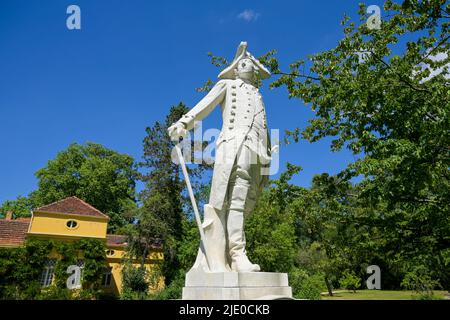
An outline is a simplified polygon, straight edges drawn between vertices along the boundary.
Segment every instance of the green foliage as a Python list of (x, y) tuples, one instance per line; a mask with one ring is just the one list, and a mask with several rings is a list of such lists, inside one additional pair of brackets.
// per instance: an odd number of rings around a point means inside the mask
[(349, 290), (353, 290), (354, 292), (361, 287), (361, 279), (355, 275), (355, 273), (349, 270), (344, 270), (343, 275), (339, 281), (341, 287), (346, 289)]
[(158, 300), (168, 300), (181, 299), (182, 297), (182, 288), (184, 287), (185, 283), (185, 274), (184, 270), (180, 270), (178, 273), (167, 287), (153, 295), (151, 299)]
[(55, 267), (55, 271), (56, 285), (60, 288), (65, 288), (66, 286), (67, 275), (66, 270), (71, 265), (76, 265), (78, 261), (82, 260), (84, 262), (82, 279), (84, 280), (82, 284), (85, 291), (90, 290), (94, 292), (100, 288), (101, 280), (104, 270), (107, 266), (105, 252), (106, 248), (104, 243), (100, 240), (92, 239), (81, 239), (73, 242), (67, 242), (51, 241), (53, 249), (61, 256)]
[(122, 287), (121, 300), (136, 300), (159, 299), (160, 293), (168, 288), (161, 288), (161, 278), (163, 277), (161, 264), (153, 264), (151, 269), (149, 269), (145, 266), (137, 266), (131, 263), (131, 259), (129, 257), (123, 261), (122, 278)]
[(424, 300), (431, 300), (435, 298), (434, 295), (433, 290), (440, 287), (439, 282), (435, 280), (430, 276), (430, 272), (422, 266), (420, 266), (407, 273), (402, 281), (401, 286), (406, 289), (415, 291), (419, 295), (417, 299)]
[(39, 280), (49, 252), (49, 246), (38, 246), (33, 244), (25, 248), (0, 248), (0, 299), (13, 299), (17, 300), (28, 299), (32, 299), (40, 293), (41, 286)]
[(71, 300), (74, 298), (73, 293), (73, 291), (66, 288), (62, 288), (58, 286), (54, 285), (52, 285), (45, 288), (42, 288), (40, 293), (37, 295), (36, 299), (39, 300)]
[(23, 217), (27, 217), (31, 216), (31, 212), (33, 208), (33, 204), (31, 200), (29, 198), (21, 196), (18, 196), (17, 199), (13, 200), (8, 200), (1, 204), (0, 209), (0, 217), (5, 217), (8, 211), (12, 211), (13, 213), (14, 218)]
[(197, 225), (194, 220), (183, 219), (182, 224), (183, 231), (181, 239), (178, 243), (177, 252), (177, 260), (179, 263), (179, 267), (175, 275), (169, 285), (149, 296), (151, 299), (158, 300), (181, 299), (182, 295), (182, 288), (184, 287), (185, 275), (186, 273), (193, 265), (197, 255), (200, 239)]
[(131, 290), (125, 287), (121, 293), (120, 298), (122, 300), (146, 300), (146, 294), (145, 294), (141, 292), (136, 292)]
[[(449, 124), (450, 98), (448, 68), (430, 78), (430, 67), (436, 70), (450, 62), (450, 54), (438, 61), (435, 57), (449, 52), (449, 7), (444, 0), (404, 1), (400, 4), (385, 1), (381, 30), (367, 29), (365, 5), (361, 5), (359, 25), (346, 17), (342, 21), (344, 36), (334, 48), (291, 63), (288, 72), (282, 71), (274, 50), (258, 58), (276, 75), (272, 88), (286, 87), (289, 98), (296, 98), (312, 109), (315, 115), (306, 128), (295, 128), (287, 132), (286, 144), (302, 138), (312, 142), (331, 137), (331, 150), (338, 151), (347, 148), (355, 155), (355, 161), (336, 175), (321, 174), (314, 177), (311, 188), (301, 188), (288, 182), (301, 168), (291, 165), (262, 195), (254, 212), (246, 218), (247, 249), (251, 259), (268, 271), (288, 272), (295, 296), (299, 298), (318, 299), (325, 285), (331, 295), (333, 287), (339, 285), (356, 290), (368, 264), (378, 264), (383, 271), (383, 287), (396, 288), (400, 286), (419, 292), (419, 298), (432, 298), (432, 290), (440, 286), (450, 289), (450, 243)], [(167, 128), (188, 110), (182, 103), (172, 108), (166, 119), (146, 129), (141, 179), (146, 185), (139, 198), (142, 205), (137, 209), (134, 202), (134, 185), (135, 173), (132, 159), (95, 144), (72, 145), (38, 172), (39, 189), (28, 197), (5, 203), (0, 207), (0, 215), (11, 209), (19, 216), (26, 216), (33, 207), (75, 194), (110, 215), (113, 229), (124, 226), (130, 239), (128, 260), (139, 259), (142, 267), (127, 270), (123, 299), (180, 299), (185, 273), (192, 264), (198, 249), (198, 233), (186, 195), (179, 166), (171, 161), (172, 143), (167, 134)], [(41, 291), (37, 279), (51, 247), (30, 244), (25, 248), (0, 250), (0, 295), (15, 299), (65, 296), (61, 281), (54, 287)], [(165, 261), (161, 269), (149, 275), (142, 268), (146, 258), (156, 240), (164, 242)], [(189, 169), (200, 204), (208, 197), (205, 166)], [(73, 262), (77, 248), (63, 245), (57, 247), (65, 255), (57, 267), (57, 272), (61, 277), (66, 265)], [(145, 292), (159, 272), (163, 272), (168, 287), (150, 297)], [(95, 264), (88, 268), (87, 276), (92, 284), (87, 290), (96, 291), (95, 277), (101, 266)], [(228, 60), (210, 55), (215, 66), (222, 67), (228, 64)], [(209, 79), (199, 91), (208, 91), (214, 83)], [(91, 260), (101, 252), (94, 250)], [(126, 220), (134, 222), (126, 226)]]
[[(211, 63), (218, 68), (222, 69), (228, 66), (229, 64), (228, 60), (226, 58), (219, 56), (217, 56), (210, 52), (208, 52), (207, 56), (211, 59)], [(209, 79), (201, 86), (203, 87), (196, 88), (197, 93), (198, 92), (208, 92), (211, 90), (215, 83), (213, 80)]]
[[(174, 143), (170, 138), (167, 131), (168, 127), (181, 118), (189, 109), (181, 103), (172, 107), (164, 122), (156, 122), (153, 126), (146, 129), (147, 135), (144, 139), (144, 156), (140, 166), (142, 173), (140, 178), (145, 184), (145, 189), (140, 193), (139, 198), (142, 204), (140, 208), (133, 212), (133, 218), (136, 222), (129, 231), (130, 239), (129, 253), (135, 258), (143, 260), (156, 238), (164, 243), (164, 261), (162, 270), (167, 286), (177, 277), (178, 270), (185, 267), (180, 263), (179, 249), (183, 248), (183, 239), (186, 230), (183, 225), (187, 223), (188, 216), (192, 216), (191, 206), (185, 191), (185, 182), (180, 173), (180, 166), (172, 161), (172, 154)], [(202, 179), (203, 175), (210, 167), (206, 165), (200, 165), (196, 168), (188, 168), (189, 173), (199, 207), (207, 196), (204, 190), (207, 183)]]
[(177, 258), (180, 264), (180, 271), (187, 271), (191, 268), (194, 263), (197, 256), (200, 240), (199, 231), (195, 220), (183, 219), (183, 233), (179, 245), (177, 252)]
[[(337, 179), (326, 174), (314, 176), (312, 188), (308, 189), (302, 188), (299, 192), (299, 196), (292, 201), (288, 209), (296, 218), (296, 232), (300, 240), (296, 262), (300, 267), (311, 272), (319, 272), (324, 274), (328, 290), (330, 294), (342, 271), (347, 268), (354, 268), (360, 262), (355, 259), (365, 257), (353, 254), (360, 249), (357, 245), (364, 236), (354, 230), (356, 222), (354, 218), (353, 199), (350, 195), (353, 191), (349, 183), (337, 183)], [(361, 249), (359, 255), (365, 251)]]
[(111, 220), (108, 226), (110, 233), (126, 223), (114, 214), (120, 214), (134, 207), (135, 195), (135, 180), (136, 174), (133, 157), (110, 150), (100, 144), (90, 143), (84, 145), (73, 144), (57, 155), (55, 159), (49, 161), (47, 166), (37, 171), (36, 175), (38, 179), (38, 190), (32, 193), (31, 197), (36, 206), (51, 203), (69, 196), (77, 196), (101, 211), (111, 215), (115, 218)]
[(146, 298), (148, 289), (149, 289), (149, 284), (147, 280), (147, 270), (143, 267), (136, 267), (131, 264), (125, 264), (122, 271), (122, 288), (123, 292), (122, 295), (122, 299), (126, 300), (133, 299), (139, 299), (141, 300)]
[[(346, 148), (355, 155), (355, 161), (334, 177), (322, 176), (313, 183), (313, 188), (305, 193), (305, 201), (299, 199), (295, 210), (301, 215), (299, 233), (310, 243), (309, 237), (319, 242), (327, 257), (329, 270), (325, 275), (338, 275), (345, 269), (358, 270), (369, 262), (383, 265), (385, 284), (398, 288), (402, 277), (411, 268), (423, 266), (429, 270), (431, 278), (448, 288), (450, 284), (448, 268), (450, 186), (449, 125), (450, 98), (448, 65), (450, 61), (449, 7), (444, 0), (404, 1), (400, 4), (385, 1), (381, 29), (367, 29), (366, 6), (360, 5), (360, 20), (358, 24), (345, 17), (342, 21), (344, 36), (334, 48), (291, 63), (288, 72), (282, 70), (273, 50), (260, 58), (278, 78), (271, 84), (272, 88), (285, 87), (290, 98), (297, 98), (312, 110), (315, 116), (304, 129), (297, 128), (286, 133), (295, 143), (301, 138), (314, 142), (331, 137), (331, 150), (336, 151)], [(351, 187), (348, 182), (357, 176), (359, 182)], [(442, 67), (442, 72), (430, 77), (431, 70), (436, 71)]]
[[(105, 246), (102, 241), (94, 239), (86, 239), (70, 242), (47, 240), (28, 239), (23, 247), (13, 248), (0, 248), (0, 299), (92, 299), (97, 297), (101, 294), (100, 283), (103, 271), (106, 266)], [(79, 259), (84, 261), (82, 289), (73, 291), (66, 289), (66, 282), (68, 275), (66, 271), (69, 265), (76, 264)], [(45, 265), (51, 255), (59, 256), (54, 271), (55, 283), (47, 288), (41, 288), (40, 278)]]
[(8, 210), (12, 210), (16, 216), (29, 216), (32, 209), (72, 196), (77, 196), (101, 211), (109, 215), (111, 219), (108, 225), (108, 231), (113, 232), (117, 231), (129, 222), (124, 218), (124, 213), (129, 211), (136, 207), (135, 200), (135, 180), (137, 175), (134, 161), (131, 156), (113, 151), (99, 144), (89, 142), (81, 145), (75, 143), (70, 145), (67, 149), (58, 153), (55, 159), (49, 160), (46, 166), (35, 173), (38, 180), (38, 189), (26, 197), (19, 197), (13, 201), (6, 201), (0, 208), (0, 215), (4, 215)]
[(246, 218), (245, 230), (247, 241), (247, 251), (252, 262), (259, 264), (263, 270), (269, 270), (272, 272), (286, 272), (290, 270), (294, 263), (294, 258), (296, 253), (295, 246), (296, 243), (295, 230), (292, 216), (278, 208), (276, 203), (270, 201), (270, 192), (265, 192), (262, 196), (258, 205), (254, 212)]
[(293, 296), (298, 299), (319, 300), (321, 299), (321, 292), (324, 288), (324, 278), (323, 274), (318, 273), (310, 275), (304, 270), (295, 268), (289, 274), (289, 283), (292, 288), (293, 292)]
[(297, 194), (300, 188), (292, 185), (288, 183), (292, 176), (302, 169), (288, 164), (287, 171), (281, 175), (280, 179), (273, 182), (274, 187), (264, 191), (253, 213), (246, 218), (245, 227), (247, 242), (247, 250), (250, 258), (254, 263), (258, 263), (263, 270), (269, 270), (273, 272), (287, 272), (293, 267), (296, 250), (297, 240), (294, 222), (294, 215), (286, 209), (288, 205)]

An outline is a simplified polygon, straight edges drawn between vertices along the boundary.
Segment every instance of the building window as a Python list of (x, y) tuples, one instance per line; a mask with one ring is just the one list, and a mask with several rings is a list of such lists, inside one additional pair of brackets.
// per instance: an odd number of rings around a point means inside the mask
[(78, 223), (74, 220), (69, 220), (68, 222), (67, 220), (66, 226), (70, 229), (75, 229), (77, 227)]
[(110, 267), (106, 268), (105, 269), (102, 278), (102, 286), (105, 287), (109, 287), (111, 285), (112, 275), (112, 268)]
[(41, 275), (40, 281), (42, 286), (45, 287), (49, 286), (52, 284), (54, 275), (54, 269), (56, 262), (56, 260), (48, 260)]
[(115, 253), (115, 251), (111, 249), (110, 249), (106, 251), (106, 255), (109, 256), (113, 256)]

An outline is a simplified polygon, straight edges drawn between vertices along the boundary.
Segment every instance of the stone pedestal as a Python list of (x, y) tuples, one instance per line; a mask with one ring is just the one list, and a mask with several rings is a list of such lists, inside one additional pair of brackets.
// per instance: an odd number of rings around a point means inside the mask
[(182, 296), (182, 300), (227, 300), (280, 299), (292, 299), (292, 290), (288, 283), (288, 277), (286, 273), (252, 272), (206, 272), (193, 269), (186, 274), (186, 281)]

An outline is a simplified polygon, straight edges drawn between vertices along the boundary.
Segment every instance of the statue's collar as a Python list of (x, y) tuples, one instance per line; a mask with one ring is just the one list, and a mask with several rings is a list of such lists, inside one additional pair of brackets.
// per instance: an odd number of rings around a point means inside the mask
[(241, 79), (240, 78), (236, 78), (237, 84), (240, 88), (241, 87), (243, 86), (245, 82)]
[(238, 82), (239, 87), (241, 87), (245, 84), (249, 85), (253, 87), (257, 88), (254, 83), (253, 83), (249, 81), (248, 82), (243, 80), (239, 78), (236, 79)]

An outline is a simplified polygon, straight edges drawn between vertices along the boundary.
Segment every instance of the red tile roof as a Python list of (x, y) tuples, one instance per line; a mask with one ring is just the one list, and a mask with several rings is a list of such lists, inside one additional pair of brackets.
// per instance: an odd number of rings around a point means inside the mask
[(21, 245), (24, 241), (30, 224), (30, 220), (26, 220), (22, 219), (18, 220), (14, 220), (0, 219), (0, 246), (17, 246)]
[[(127, 236), (123, 235), (106, 234), (106, 242), (107, 246), (112, 247), (126, 247), (128, 243), (127, 242)], [(160, 240), (155, 240), (152, 244), (152, 248), (158, 249), (162, 248), (162, 244)]]
[(120, 247), (125, 247), (127, 244), (127, 236), (121, 235), (106, 234), (106, 242), (107, 246)]
[(74, 197), (69, 197), (59, 201), (37, 208), (34, 212), (56, 213), (65, 214), (81, 215), (85, 216), (100, 217), (109, 219), (109, 217), (100, 211), (77, 197), (73, 196)]

